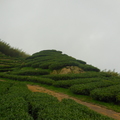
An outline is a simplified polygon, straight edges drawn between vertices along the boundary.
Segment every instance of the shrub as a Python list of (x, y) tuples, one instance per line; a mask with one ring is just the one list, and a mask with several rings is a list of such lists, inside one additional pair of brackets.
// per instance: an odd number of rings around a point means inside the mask
[(114, 120), (111, 118), (109, 118), (99, 114), (87, 108), (87, 107), (77, 103), (74, 101), (70, 99), (64, 99), (60, 102), (58, 102), (58, 101), (55, 97), (48, 95), (44, 93), (33, 93), (27, 97), (27, 99), (30, 105), (29, 108), (34, 119), (41, 120), (41, 119), (52, 120), (70, 120), (78, 120), (82, 119), (91, 120), (98, 120), (96, 119), (103, 120)]
[(45, 93), (36, 93), (30, 92), (27, 88), (25, 84), (15, 83), (13, 81), (11, 88), (10, 86), (6, 94), (3, 94), (2, 97), (0, 95), (0, 119), (3, 120), (61, 120), (59, 119), (64, 120), (87, 120), (113, 120), (113, 119), (99, 114), (87, 108), (87, 107), (77, 103), (74, 101), (70, 99), (63, 99), (60, 103), (57, 99), (57, 98), (52, 96)]
[(84, 84), (92, 82), (94, 82), (102, 80), (101, 78), (78, 78), (80, 79), (68, 80), (63, 80), (54, 82), (53, 86), (67, 88), (77, 84)]
[(52, 85), (54, 82), (54, 80), (47, 78), (36, 77), (28, 76), (22, 76), (14, 75), (4, 74), (0, 74), (1, 79), (2, 78), (6, 78), (14, 80), (22, 81), (26, 81), (39, 83), (43, 84)]
[(23, 70), (20, 71), (15, 73), (15, 74), (20, 75), (31, 75), (35, 76), (42, 75), (46, 75), (50, 73), (48, 72), (50, 71), (46, 70), (40, 69), (42, 70), (25, 70), (21, 71)]
[(53, 75), (55, 74), (51, 75), (53, 74), (49, 75), (45, 75), (42, 77), (49, 78), (50, 78), (56, 81), (63, 80), (68, 80), (82, 78), (100, 78), (107, 79), (111, 77), (112, 76), (108, 74), (103, 72), (84, 72), (86, 73), (74, 74), (61, 74)]
[(56, 62), (50, 65), (49, 68), (49, 69), (54, 70), (60, 69), (67, 66), (78, 66), (80, 64), (77, 62), (71, 61), (68, 61), (64, 62)]
[[(91, 91), (90, 96), (91, 94), (92, 98), (98, 100), (108, 102), (116, 102), (116, 97), (117, 95), (120, 91), (120, 83), (119, 85), (115, 85), (104, 88), (94, 89), (96, 90)], [(117, 98), (117, 101), (119, 101), (119, 98)]]
[(0, 119), (2, 120), (6, 119), (7, 120), (32, 120), (34, 119), (30, 116), (28, 107), (28, 103), (25, 99), (25, 97), (28, 93), (29, 91), (26, 86), (18, 84), (12, 84), (11, 88), (10, 86), (6, 94), (3, 94), (1, 98), (0, 96)]
[(120, 103), (120, 91), (116, 96), (116, 101), (119, 105)]
[(115, 83), (107, 80), (103, 80), (99, 82), (93, 82), (85, 84), (75, 85), (71, 86), (70, 89), (73, 93), (78, 94), (88, 95), (91, 93), (89, 92), (97, 88), (101, 88), (111, 86), (116, 84), (120, 84), (119, 83)]

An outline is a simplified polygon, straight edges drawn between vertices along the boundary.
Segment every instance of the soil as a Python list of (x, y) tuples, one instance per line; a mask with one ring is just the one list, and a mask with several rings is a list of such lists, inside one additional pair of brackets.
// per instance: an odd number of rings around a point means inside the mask
[(95, 111), (99, 113), (115, 119), (118, 120), (120, 120), (120, 113), (114, 112), (116, 111), (111, 110), (101, 107), (100, 106), (85, 102), (82, 101), (73, 97), (71, 97), (65, 94), (52, 91), (47, 89), (43, 87), (41, 87), (37, 85), (27, 85), (28, 89), (32, 91), (33, 92), (39, 92), (46, 93), (58, 98), (59, 102), (60, 101), (65, 98), (72, 99), (78, 103), (82, 104)]
[(52, 74), (64, 74), (75, 73), (76, 74), (85, 72), (82, 70), (82, 69), (76, 66), (67, 66), (59, 70), (52, 70), (54, 71), (50, 73)]
[(6, 80), (1, 80), (0, 78), (0, 81), (4, 81)]

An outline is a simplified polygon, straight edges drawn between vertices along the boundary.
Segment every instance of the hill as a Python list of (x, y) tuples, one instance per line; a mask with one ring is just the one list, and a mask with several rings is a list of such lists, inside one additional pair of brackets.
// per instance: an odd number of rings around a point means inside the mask
[(77, 66), (77, 68), (81, 68), (83, 72), (84, 71), (94, 71), (98, 72), (101, 71), (97, 68), (91, 65), (88, 65), (85, 61), (79, 60), (76, 59), (72, 57), (65, 54), (61, 54), (63, 53), (61, 51), (53, 50), (44, 50), (39, 52), (38, 52), (27, 58), (26, 59), (22, 66), (23, 67), (31, 67), (35, 68), (48, 69), (52, 71), (55, 70), (59, 70), (67, 66)]

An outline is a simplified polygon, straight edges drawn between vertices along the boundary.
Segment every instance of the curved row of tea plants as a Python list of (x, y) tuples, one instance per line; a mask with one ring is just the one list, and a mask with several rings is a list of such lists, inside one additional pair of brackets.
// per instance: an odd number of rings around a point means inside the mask
[(17, 75), (30, 76), (35, 76), (46, 75), (50, 73), (48, 70), (42, 69), (29, 69), (25, 70), (20, 70), (16, 71), (18, 70), (10, 72), (9, 74)]
[(102, 89), (107, 87), (110, 86), (116, 85), (120, 84), (120, 81), (114, 82), (116, 81), (104, 80), (99, 80), (101, 81), (92, 82), (84, 84), (80, 84), (71, 86), (70, 89), (73, 93), (78, 94), (86, 95), (90, 95), (90, 92), (95, 89), (100, 88)]
[(114, 102), (120, 104), (120, 84), (116, 85), (115, 85), (107, 87), (101, 89), (101, 88), (96, 89), (90, 92), (90, 94), (92, 97), (93, 98), (97, 100), (108, 102)]
[(74, 81), (74, 79), (83, 78), (104, 78), (104, 77), (108, 79), (112, 77), (111, 74), (110, 74), (103, 72), (84, 72), (86, 73), (78, 74), (59, 74), (55, 75), (56, 74), (45, 75), (41, 77), (50, 78), (56, 81), (65, 80), (69, 80), (73, 79)]
[(0, 77), (2, 78), (6, 78), (11, 79), (17, 81), (25, 81), (39, 83), (43, 84), (52, 85), (54, 82), (55, 81), (49, 78), (45, 78), (30, 76), (25, 76), (13, 75), (4, 73), (0, 73)]
[(98, 82), (104, 79), (100, 78), (78, 78), (80, 79), (68, 80), (60, 80), (53, 83), (53, 86), (57, 87), (68, 88), (74, 85), (83, 84), (85, 84), (93, 82)]

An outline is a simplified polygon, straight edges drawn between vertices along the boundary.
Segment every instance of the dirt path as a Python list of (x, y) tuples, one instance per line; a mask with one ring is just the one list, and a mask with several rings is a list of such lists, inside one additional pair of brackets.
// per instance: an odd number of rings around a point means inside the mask
[(0, 81), (4, 81), (6, 80), (1, 80), (0, 78)]
[(80, 100), (73, 97), (71, 97), (67, 95), (62, 93), (58, 93), (47, 89), (36, 85), (27, 85), (28, 89), (34, 92), (38, 92), (47, 93), (54, 96), (58, 98), (59, 102), (60, 101), (65, 98), (73, 99), (74, 100), (78, 103), (82, 104), (99, 113), (104, 115), (108, 116), (117, 120), (120, 120), (120, 113), (114, 112), (116, 111), (109, 110), (105, 108), (95, 105), (90, 103), (84, 102)]

